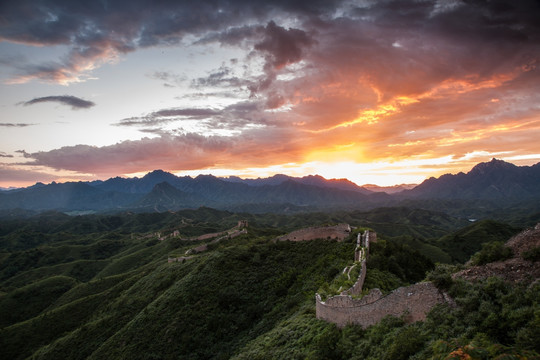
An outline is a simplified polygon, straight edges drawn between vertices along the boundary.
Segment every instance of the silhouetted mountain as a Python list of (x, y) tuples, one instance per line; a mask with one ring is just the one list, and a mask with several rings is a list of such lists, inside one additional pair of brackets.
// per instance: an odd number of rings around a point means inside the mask
[(487, 200), (499, 204), (510, 204), (540, 198), (540, 163), (533, 166), (517, 166), (497, 159), (493, 159), (489, 162), (477, 164), (469, 173), (447, 174), (437, 178), (430, 178), (411, 190), (402, 192), (401, 195), (408, 198), (427, 199), (438, 199)]
[(170, 173), (160, 170), (156, 170), (147, 174), (141, 178), (136, 177), (134, 178), (125, 178), (115, 177), (102, 182), (92, 182), (90, 184), (104, 191), (114, 191), (135, 194), (148, 194), (157, 184), (166, 182), (178, 188), (181, 188), (183, 183), (192, 179), (189, 177), (178, 177)]
[(372, 191), (359, 186), (347, 179), (330, 179), (328, 180), (318, 175), (310, 175), (298, 179), (299, 183), (323, 187), (334, 188), (343, 190), (359, 192), (363, 194), (371, 194)]
[(0, 192), (7, 192), (16, 190), (19, 188), (13, 187), (7, 187), (9, 188), (0, 187)]
[(301, 206), (322, 206), (357, 205), (358, 207), (367, 202), (367, 196), (357, 192), (340, 190), (340, 189), (327, 188), (299, 183), (294, 180), (289, 180), (276, 186), (265, 186), (254, 188), (257, 194), (253, 196), (261, 202), (272, 203), (292, 203)]
[(225, 178), (220, 178), (223, 180), (228, 182), (241, 183), (251, 186), (279, 185), (288, 181), (292, 181), (307, 185), (311, 185), (326, 188), (333, 188), (343, 190), (359, 192), (365, 194), (370, 194), (372, 191), (359, 186), (347, 179), (326, 179), (319, 175), (310, 175), (302, 177), (293, 177), (281, 174), (278, 174), (268, 178), (246, 179), (241, 179), (240, 177), (232, 176)]
[(222, 209), (249, 209), (253, 212), (269, 212), (278, 210), (299, 212), (335, 209), (368, 209), (381, 206), (403, 205), (442, 211), (448, 210), (454, 215), (474, 218), (483, 217), (498, 209), (511, 209), (516, 206), (529, 209), (540, 200), (540, 164), (520, 167), (494, 158), (491, 162), (478, 164), (468, 174), (444, 175), (437, 179), (431, 178), (414, 188), (390, 195), (384, 192), (371, 192), (345, 179), (327, 180), (320, 176), (308, 176), (301, 178), (278, 175), (265, 179), (218, 178), (211, 175), (200, 175), (195, 178), (181, 177), (159, 170), (154, 171), (141, 178), (114, 178), (104, 181), (70, 183), (45, 185), (40, 183), (30, 187), (0, 193), (0, 209), (20, 209), (40, 211), (48, 210), (71, 211), (114, 211), (132, 209), (160, 211), (207, 206)]
[(197, 208), (203, 205), (209, 205), (210, 201), (202, 197), (179, 190), (165, 181), (154, 186), (151, 192), (130, 206), (132, 209), (141, 211), (160, 211), (175, 210), (191, 208)]
[(106, 211), (113, 210), (164, 211), (206, 206), (222, 209), (229, 209), (247, 206), (253, 208), (253, 204), (258, 204), (258, 212), (267, 212), (277, 208), (290, 209), (293, 205), (296, 211), (303, 208), (312, 210), (334, 208), (344, 206), (351, 208), (366, 208), (369, 203), (367, 196), (355, 191), (347, 191), (334, 188), (302, 184), (293, 180), (288, 180), (277, 185), (250, 186), (244, 183), (225, 181), (211, 175), (200, 175), (195, 178), (187, 177), (178, 177), (162, 171), (154, 171), (141, 178), (126, 179), (122, 178), (113, 178), (103, 182), (52, 184), (29, 188), (7, 193), (0, 193), (0, 209), (12, 209), (17, 208), (41, 211), (53, 209), (63, 211)]
[(134, 195), (116, 192), (105, 192), (86, 183), (80, 182), (56, 183), (54, 182), (48, 185), (35, 186), (4, 194), (0, 198), (0, 209), (10, 209), (17, 208), (42, 211), (51, 209), (66, 210), (90, 210), (113, 209), (124, 206), (134, 200)]
[(295, 178), (282, 174), (277, 174), (267, 178), (247, 179), (243, 179), (239, 177), (235, 176), (231, 176), (224, 178), (220, 178), (225, 181), (239, 183), (243, 183), (252, 186), (276, 185), (278, 185), (288, 180), (294, 179)]

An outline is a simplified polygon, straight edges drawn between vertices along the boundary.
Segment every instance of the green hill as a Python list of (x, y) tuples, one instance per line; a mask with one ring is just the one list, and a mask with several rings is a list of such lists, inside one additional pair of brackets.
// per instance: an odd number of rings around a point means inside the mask
[(504, 242), (521, 230), (514, 227), (503, 223), (490, 220), (483, 220), (474, 223), (453, 233), (447, 235), (438, 240), (437, 245), (450, 255), (454, 262), (464, 263), (469, 260), (472, 255), (479, 251), (484, 243), (499, 241)]
[[(8, 226), (2, 226), (0, 268), (0, 348), (5, 359), (276, 359), (366, 359), (446, 358), (452, 351), (470, 346), (495, 354), (534, 354), (539, 351), (537, 342), (540, 286), (510, 285), (493, 278), (475, 285), (456, 280), (448, 286), (459, 307), (436, 307), (424, 323), (406, 324), (400, 319), (387, 319), (365, 330), (353, 325), (342, 329), (315, 318), (314, 294), (335, 279), (352, 260), (355, 245), (351, 236), (347, 241), (272, 242), (276, 236), (301, 226), (349, 221), (360, 226), (362, 220), (386, 230), (393, 236), (378, 233), (379, 242), (372, 245), (365, 286), (390, 291), (399, 286), (421, 281), (433, 267), (433, 262), (422, 253), (431, 247), (436, 249), (438, 234), (455, 230), (459, 222), (436, 213), (401, 208), (376, 211), (372, 214), (360, 212), (326, 214), (320, 213), (289, 216), (237, 214), (203, 208), (193, 211), (156, 214), (95, 215), (71, 217), (48, 213), (50, 227), (40, 216), (19, 221), (20, 229), (12, 225), (13, 219), (5, 220)], [(193, 236), (229, 229), (241, 218), (249, 221), (248, 234), (208, 244), (208, 250), (179, 262), (166, 262), (169, 256), (182, 256), (187, 250), (206, 242), (187, 240)], [(489, 230), (490, 222), (459, 230), (456, 234), (472, 236)], [(400, 238), (389, 226), (394, 221), (406, 234)], [(16, 240), (23, 232), (28, 240), (22, 247)], [(411, 235), (418, 233), (429, 236), (429, 240)], [(506, 227), (501, 225), (494, 232), (501, 234)], [(179, 230), (180, 236), (172, 236), (172, 230)], [(31, 234), (45, 234), (34, 239)]]

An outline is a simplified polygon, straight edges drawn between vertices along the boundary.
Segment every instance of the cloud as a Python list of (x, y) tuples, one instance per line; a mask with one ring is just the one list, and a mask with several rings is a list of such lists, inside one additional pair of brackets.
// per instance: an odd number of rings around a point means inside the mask
[[(219, 109), (207, 108), (171, 108), (163, 109), (144, 115), (123, 119), (112, 125), (116, 126), (137, 127), (144, 127), (144, 132), (151, 133), (156, 133), (156, 127), (161, 127), (165, 125), (176, 122), (195, 122), (195, 126), (200, 133), (211, 133), (215, 130), (235, 130), (240, 131), (247, 127), (273, 125), (277, 125), (271, 114), (265, 114), (260, 110), (264, 109), (264, 104), (258, 100), (248, 100), (235, 103)], [(162, 133), (163, 129), (160, 128), (157, 133)]]
[(50, 96), (35, 98), (31, 100), (21, 103), (25, 106), (27, 106), (45, 102), (56, 102), (61, 104), (70, 106), (74, 110), (83, 109), (87, 109), (96, 105), (94, 104), (96, 103), (73, 96), (64, 95), (62, 96)]
[(255, 50), (265, 53), (267, 57), (267, 66), (270, 66), (274, 69), (279, 69), (285, 66), (299, 61), (302, 57), (302, 53), (304, 49), (312, 45), (314, 41), (305, 31), (298, 29), (286, 29), (277, 25), (274, 21), (270, 21), (265, 29), (264, 39), (254, 46)]
[[(19, 165), (30, 166), (44, 166), (58, 170), (69, 170), (83, 173), (107, 176), (145, 171), (149, 169), (189, 170), (205, 168), (218, 165), (236, 166), (262, 164), (271, 162), (272, 154), (288, 152), (290, 148), (282, 146), (272, 134), (254, 133), (239, 137), (205, 136), (197, 134), (188, 133), (174, 136), (168, 134), (154, 139), (146, 138), (134, 141), (125, 141), (109, 146), (99, 147), (84, 145), (68, 146), (53, 150), (32, 153), (22, 152), (23, 156), (30, 161)], [(261, 155), (260, 151), (254, 151), (261, 146), (266, 146), (267, 157)]]
[(49, 0), (40, 2), (39, 7), (25, 1), (4, 3), (0, 40), (38, 46), (67, 45), (70, 49), (62, 61), (46, 64), (21, 64), (17, 66), (18, 74), (11, 79), (11, 83), (23, 83), (36, 79), (63, 84), (83, 81), (93, 69), (105, 63), (114, 63), (121, 55), (134, 51), (139, 48), (177, 44), (188, 35), (204, 36), (212, 32), (221, 32), (244, 21), (264, 22), (271, 16), (281, 14), (295, 14), (300, 17), (319, 16), (335, 9), (341, 1), (287, 1), (277, 0), (254, 3), (248, 0), (200, 2), (163, 1), (152, 5), (152, 11), (148, 11), (148, 2), (140, 0), (120, 0), (112, 2), (82, 2), (68, 3)]
[(139, 117), (133, 117), (124, 119), (113, 125), (120, 126), (158, 126), (176, 121), (204, 119), (219, 115), (221, 114), (220, 110), (200, 108), (175, 108), (171, 109), (164, 109)]
[[(120, 56), (144, 47), (200, 44), (240, 48), (246, 54), (200, 76), (190, 78), (167, 71), (155, 72), (150, 76), (169, 85), (188, 84), (193, 93), (184, 95), (183, 99), (216, 96), (237, 100), (232, 105), (167, 108), (121, 120), (115, 125), (136, 127), (157, 137), (96, 148), (83, 146), (26, 154), (31, 163), (76, 171), (107, 172), (127, 168), (126, 172), (143, 171), (155, 161), (145, 153), (152, 154), (164, 168), (175, 170), (200, 167), (275, 164), (324, 158), (330, 160), (349, 158), (358, 161), (461, 155), (481, 151), (492, 153), (507, 151), (534, 152), (540, 129), (535, 121), (540, 115), (540, 24), (537, 20), (540, 7), (538, 1), (393, 1), (281, 1), (252, 2), (245, 0), (198, 2), (164, 1), (152, 6), (152, 11), (142, 11), (142, 1), (62, 4), (45, 1), (25, 12), (20, 2), (7, 4), (0, 35), (1, 40), (38, 45), (65, 45), (70, 49), (64, 58), (45, 64), (21, 64), (18, 80), (22, 82), (37, 78), (65, 84), (82, 80), (101, 64), (117, 61)], [(220, 136), (216, 130), (233, 130), (234, 136)], [(192, 124), (194, 129), (184, 130), (174, 127)], [(80, 164), (86, 156), (90, 159), (91, 165)]]
[(26, 185), (40, 181), (44, 182), (56, 180), (57, 177), (46, 172), (24, 169), (14, 167), (10, 165), (4, 164), (0, 164), (0, 184), (3, 184), (5, 186), (12, 186), (15, 184), (23, 183)]
[(0, 152), (0, 157), (8, 158), (12, 158), (15, 156), (8, 154), (7, 154), (4, 152)]
[(192, 87), (197, 89), (200, 88), (217, 87), (234, 88), (238, 88), (250, 84), (250, 81), (246, 79), (242, 79), (234, 74), (233, 68), (223, 65), (215, 70), (210, 72), (208, 76), (204, 77), (200, 77), (193, 80), (191, 84)]
[(147, 76), (153, 79), (160, 80), (164, 82), (163, 85), (167, 87), (175, 87), (182, 84), (183, 83), (187, 80), (188, 80), (187, 76), (183, 74), (181, 75), (170, 72), (164, 71), (157, 71)]
[(36, 124), (28, 123), (0, 123), (0, 127), (23, 127), (32, 126)]
[(44, 182), (46, 183), (54, 181), (88, 181), (96, 179), (87, 175), (67, 172), (57, 172), (53, 171), (49, 168), (21, 166), (12, 164), (4, 164), (0, 163), (0, 186), (11, 187), (11, 186), (20, 187), (28, 186), (36, 183), (37, 182)]

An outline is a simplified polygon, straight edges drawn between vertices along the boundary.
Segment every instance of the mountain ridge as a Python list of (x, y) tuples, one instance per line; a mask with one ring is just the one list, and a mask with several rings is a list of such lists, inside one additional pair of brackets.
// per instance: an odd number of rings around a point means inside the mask
[(540, 163), (532, 166), (519, 166), (500, 160), (494, 159), (489, 162), (479, 163), (466, 173), (446, 174), (436, 178), (432, 177), (411, 189), (402, 186), (388, 192), (373, 191), (359, 186), (346, 179), (326, 179), (318, 175), (311, 175), (300, 178), (279, 174), (263, 179), (241, 179), (237, 177), (221, 178), (212, 175), (186, 176), (181, 177), (162, 170), (155, 170), (141, 177), (129, 178), (114, 177), (103, 181), (54, 183), (48, 184), (38, 183), (27, 188), (0, 192), (0, 210), (17, 209), (40, 211), (52, 210), (67, 211), (158, 211), (177, 210), (204, 206), (227, 210), (248, 209), (252, 212), (311, 211), (349, 209), (369, 209), (377, 207), (398, 205), (408, 202), (415, 202), (419, 208), (433, 207), (433, 201), (449, 201), (472, 205), (477, 201), (491, 208), (508, 208), (524, 202), (532, 203), (540, 198)]
[(494, 158), (489, 162), (479, 163), (471, 169), (468, 173), (448, 174), (443, 175), (438, 178), (431, 177), (412, 189), (401, 193), (402, 197), (413, 198), (462, 199), (490, 200), (499, 203), (514, 203), (540, 197), (540, 163), (530, 166), (519, 166)]

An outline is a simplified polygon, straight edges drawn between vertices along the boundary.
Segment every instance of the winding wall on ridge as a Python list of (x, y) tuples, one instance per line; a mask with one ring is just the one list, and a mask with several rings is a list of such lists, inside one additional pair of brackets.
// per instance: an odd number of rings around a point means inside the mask
[(355, 251), (355, 262), (360, 261), (362, 267), (357, 282), (349, 289), (344, 291), (339, 295), (330, 297), (323, 301), (320, 295), (316, 293), (316, 318), (334, 323), (339, 327), (343, 327), (349, 324), (356, 324), (365, 328), (378, 322), (388, 315), (399, 317), (405, 314), (405, 321), (412, 322), (424, 320), (428, 312), (437, 304), (448, 303), (453, 305), (453, 301), (447, 294), (440, 292), (432, 282), (423, 282), (405, 287), (401, 287), (384, 296), (379, 289), (373, 289), (366, 295), (360, 299), (355, 299), (350, 295), (357, 295), (361, 294), (366, 274), (366, 261), (369, 251), (369, 244), (377, 239), (375, 232), (367, 230), (357, 238), (357, 247)]
[(439, 291), (431, 282), (424, 282), (405, 287), (401, 287), (384, 296), (378, 289), (374, 289), (360, 300), (356, 300), (348, 295), (339, 295), (329, 298), (323, 302), (319, 294), (316, 295), (316, 318), (334, 323), (339, 327), (343, 327), (349, 324), (354, 324), (359, 325), (365, 328), (378, 322), (388, 315), (399, 317), (404, 314), (406, 315), (405, 320), (409, 322), (424, 320), (428, 312), (437, 304), (450, 302), (450, 299)]
[(350, 234), (351, 230), (350, 226), (347, 224), (339, 224), (335, 226), (331, 226), (311, 227), (302, 229), (294, 231), (285, 235), (281, 236), (276, 239), (278, 241), (305, 241), (319, 239), (335, 239), (339, 241), (343, 241)]

